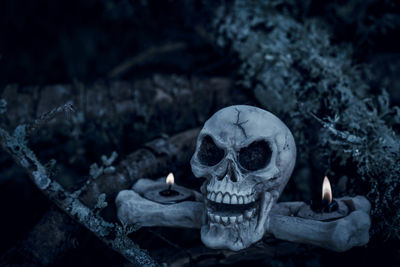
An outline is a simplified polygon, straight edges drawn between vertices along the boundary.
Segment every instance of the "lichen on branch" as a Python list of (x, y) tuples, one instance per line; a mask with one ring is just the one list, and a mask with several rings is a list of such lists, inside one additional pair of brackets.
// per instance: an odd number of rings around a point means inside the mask
[[(133, 263), (139, 266), (160, 266), (146, 252), (142, 250), (131, 240), (127, 237), (121, 229), (125, 227), (120, 224), (107, 222), (100, 216), (98, 211), (94, 211), (82, 203), (78, 198), (78, 193), (70, 193), (63, 188), (59, 183), (51, 179), (47, 172), (46, 166), (42, 165), (33, 152), (27, 145), (27, 136), (30, 131), (35, 130), (60, 111), (71, 110), (64, 107), (55, 109), (46, 114), (29, 126), (25, 124), (17, 126), (13, 134), (10, 135), (6, 130), (0, 128), (0, 139), (2, 148), (7, 151), (20, 166), (27, 172), (29, 176), (42, 192), (54, 203), (61, 209), (82, 225), (88, 229), (107, 245)], [(105, 195), (100, 195), (96, 209), (100, 209), (106, 207)], [(80, 189), (75, 192), (80, 192)]]

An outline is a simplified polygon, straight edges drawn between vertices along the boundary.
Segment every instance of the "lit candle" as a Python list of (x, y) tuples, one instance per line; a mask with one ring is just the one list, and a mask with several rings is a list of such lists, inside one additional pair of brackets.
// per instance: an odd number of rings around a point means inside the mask
[(325, 176), (323, 181), (322, 190), (322, 200), (320, 210), (320, 212), (327, 212), (329, 213), (337, 210), (338, 208), (338, 203), (334, 200), (332, 198), (332, 193), (331, 186), (329, 180), (327, 176)]
[(311, 219), (321, 221), (327, 221), (336, 220), (347, 216), (350, 210), (347, 199), (340, 199), (339, 198), (337, 202), (333, 197), (331, 186), (329, 180), (327, 176), (325, 176), (322, 185), (322, 199), (311, 201), (311, 206), (306, 204), (301, 206), (297, 212), (296, 216), (303, 218)]
[(169, 173), (165, 180), (159, 182), (155, 180), (153, 184), (147, 188), (143, 194), (143, 196), (149, 200), (163, 204), (173, 204), (178, 203), (184, 201), (193, 200), (194, 198), (192, 191), (184, 187), (174, 184), (174, 177), (173, 173)]
[(337, 211), (339, 206), (337, 201), (333, 199), (333, 196), (330, 182), (327, 176), (325, 176), (323, 180), (322, 187), (322, 198), (321, 200), (311, 201), (311, 210), (317, 213), (331, 213)]
[(174, 196), (179, 195), (179, 192), (176, 191), (171, 189), (173, 184), (174, 184), (174, 176), (172, 172), (170, 173), (169, 173), (166, 179), (166, 183), (168, 187), (168, 188), (164, 190), (159, 192), (160, 195), (166, 197), (170, 196)]
[(323, 181), (322, 192), (322, 200), (324, 201), (328, 201), (328, 203), (329, 205), (332, 201), (332, 193), (331, 186), (329, 180), (327, 176), (325, 176)]

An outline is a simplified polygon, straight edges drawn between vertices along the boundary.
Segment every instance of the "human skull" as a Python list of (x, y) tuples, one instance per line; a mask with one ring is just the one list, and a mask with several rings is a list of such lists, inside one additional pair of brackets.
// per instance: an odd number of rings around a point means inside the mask
[(201, 188), (204, 198), (206, 211), (204, 220), (201, 230), (201, 239), (207, 247), (219, 249), (241, 250), (260, 240), (263, 236), (268, 223), (269, 213), (287, 183), (295, 164), (296, 152), (295, 142), (290, 131), (283, 122), (271, 113), (256, 107), (243, 105), (226, 107), (220, 110), (207, 120), (198, 137), (196, 150), (191, 160), (192, 171), (197, 178), (204, 177), (206, 179)]

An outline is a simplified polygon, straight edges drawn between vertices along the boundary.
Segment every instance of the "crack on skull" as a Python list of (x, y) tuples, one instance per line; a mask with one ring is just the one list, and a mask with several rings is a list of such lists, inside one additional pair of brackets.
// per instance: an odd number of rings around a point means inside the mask
[(242, 132), (245, 137), (247, 138), (247, 135), (245, 130), (243, 126), (242, 125), (248, 122), (248, 120), (241, 122), (240, 121), (240, 115), (241, 111), (236, 108), (235, 109), (237, 112), (237, 119), (235, 123), (232, 124), (236, 126), (242, 131)]

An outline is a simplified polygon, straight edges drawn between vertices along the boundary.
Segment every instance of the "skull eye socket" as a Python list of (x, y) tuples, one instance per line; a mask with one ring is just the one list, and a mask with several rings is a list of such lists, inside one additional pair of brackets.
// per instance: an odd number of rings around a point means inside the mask
[(220, 162), (224, 156), (225, 154), (224, 150), (218, 147), (210, 136), (206, 135), (203, 139), (200, 146), (198, 154), (198, 158), (201, 164), (208, 166), (213, 166)]
[(256, 141), (252, 143), (248, 146), (243, 148), (239, 151), (239, 162), (241, 166), (247, 170), (251, 171), (255, 171), (263, 168), (269, 163), (271, 159), (272, 153), (270, 146), (266, 141), (262, 140), (260, 141)]

